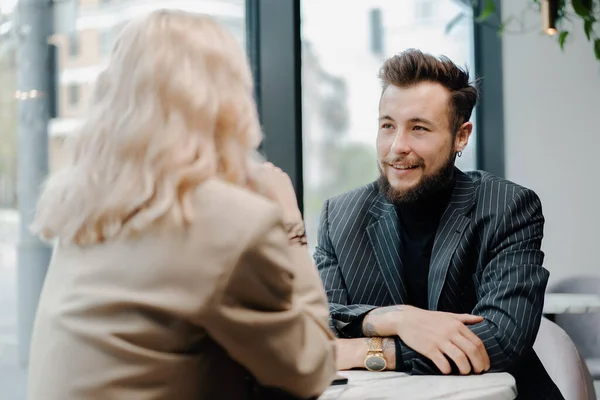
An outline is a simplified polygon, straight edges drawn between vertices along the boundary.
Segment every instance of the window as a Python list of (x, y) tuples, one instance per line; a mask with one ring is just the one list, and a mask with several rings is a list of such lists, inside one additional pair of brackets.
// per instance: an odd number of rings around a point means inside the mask
[[(326, 198), (373, 180), (377, 173), (375, 161), (375, 123), (380, 92), (377, 72), (385, 57), (409, 47), (418, 47), (437, 54), (446, 54), (459, 64), (467, 64), (473, 72), (473, 45), (472, 18), (463, 18), (448, 35), (444, 33), (445, 25), (461, 12), (470, 15), (471, 0), (360, 0), (228, 0), (163, 2), (118, 0), (85, 1), (77, 22), (78, 28), (87, 32), (83, 37), (58, 35), (53, 42), (62, 45), (61, 54), (75, 56), (87, 45), (87, 37), (100, 42), (101, 51), (86, 53), (81, 65), (62, 64), (56, 78), (65, 103), (78, 105), (106, 61), (102, 49), (110, 49), (117, 33), (130, 16), (139, 15), (156, 7), (171, 6), (211, 14), (232, 32), (242, 45), (248, 42), (249, 54), (255, 74), (257, 95), (265, 137), (264, 148), (269, 159), (289, 173), (303, 203), (310, 244), (314, 248), (320, 208)], [(17, 167), (17, 75), (14, 46), (4, 46), (4, 37), (14, 40), (15, 35), (0, 36), (0, 149), (0, 364), (8, 373), (0, 376), (2, 394), (13, 400), (25, 399), (26, 373), (17, 361), (27, 355), (26, 344), (18, 349), (17, 321), (31, 321), (33, 313), (17, 302), (17, 245), (20, 229), (17, 193), (18, 174)], [(486, 160), (492, 156), (502, 164), (502, 147), (495, 138), (502, 136), (501, 60), (499, 39), (494, 29), (482, 32), (477, 29), (478, 57), (488, 90), (482, 90), (484, 108), (490, 110), (479, 125), (485, 127), (485, 138), (474, 134), (467, 149), (458, 161), (461, 169), (475, 168), (475, 148), (483, 143), (486, 151), (479, 164), (487, 170)], [(76, 115), (65, 115), (62, 109), (49, 126), (50, 165), (59, 165), (64, 156), (64, 137), (72, 133), (81, 111), (77, 108), (65, 107)], [(25, 302), (33, 304), (38, 291), (34, 282), (20, 281)], [(31, 179), (20, 182), (33, 192), (41, 182)], [(4, 17), (0, 11), (0, 30), (12, 16)], [(35, 265), (37, 272), (44, 268)], [(489, 57), (491, 51), (498, 56)]]
[[(18, 181), (28, 189), (23, 192), (35, 193), (42, 182), (37, 181), (38, 170), (44, 171), (43, 157), (33, 161), (32, 166), (25, 171), (17, 171), (17, 129), (18, 125), (17, 74), (14, 35), (4, 35), (4, 30), (13, 18), (5, 7), (0, 10), (0, 93), (0, 371), (0, 399), (26, 400), (26, 369), (20, 365), (27, 361), (28, 335), (40, 289), (37, 284), (42, 281), (47, 261), (26, 265), (27, 274), (16, 274), (21, 262), (16, 254), (20, 233), (27, 235), (28, 230), (19, 226), (29, 217), (21, 218), (17, 193)], [(77, 27), (80, 32), (85, 31), (85, 35), (55, 34), (50, 41), (60, 47), (60, 52), (66, 60), (77, 58), (77, 63), (61, 63), (56, 78), (62, 102), (71, 106), (61, 108), (57, 117), (48, 123), (49, 166), (58, 168), (65, 157), (64, 137), (72, 133), (84, 111), (79, 105), (93, 84), (97, 75), (106, 62), (106, 57), (121, 26), (132, 16), (138, 16), (159, 7), (175, 7), (210, 15), (229, 29), (244, 47), (245, 41), (245, 0), (217, 0), (207, 1), (185, 0), (174, 2), (114, 0), (76, 1), (82, 5), (77, 18)], [(81, 58), (82, 49), (97, 44), (87, 40), (98, 41), (99, 51), (85, 52)], [(20, 203), (29, 206), (35, 203), (35, 199), (28, 198)], [(45, 252), (40, 248), (30, 250), (37, 255)], [(38, 243), (25, 236), (26, 243)], [(34, 149), (31, 154), (38, 154), (39, 149)], [(36, 256), (29, 260), (43, 258)], [(23, 290), (19, 295), (17, 287)], [(30, 170), (34, 176), (28, 176)]]
[[(463, 18), (447, 35), (444, 28), (459, 13), (470, 13), (471, 9), (452, 0), (439, 0), (434, 3), (429, 0), (376, 0), (353, 2), (342, 0), (301, 0), (302, 28), (302, 97), (304, 213), (309, 243), (312, 251), (316, 242), (318, 223), (322, 204), (328, 198), (373, 181), (377, 176), (375, 141), (380, 84), (377, 77), (378, 71), (385, 58), (408, 48), (414, 47), (438, 55), (446, 55), (459, 65), (467, 65), (474, 72), (472, 18)], [(461, 169), (475, 169), (476, 134), (473, 134), (467, 148), (457, 163)], [(447, 15), (433, 24), (429, 23), (436, 5), (437, 15)], [(335, 15), (344, 9), (343, 18), (337, 18), (335, 24), (331, 24), (331, 15)], [(404, 11), (412, 9), (418, 10), (416, 15)]]

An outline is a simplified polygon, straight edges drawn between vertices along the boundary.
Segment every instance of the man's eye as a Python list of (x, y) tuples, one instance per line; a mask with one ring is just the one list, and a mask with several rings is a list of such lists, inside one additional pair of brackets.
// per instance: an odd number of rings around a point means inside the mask
[(387, 124), (383, 124), (382, 127), (384, 129), (390, 129), (392, 128), (392, 124), (386, 123)]
[(427, 127), (426, 129), (425, 127), (416, 125), (416, 126), (413, 127), (413, 130), (426, 131), (427, 131)]

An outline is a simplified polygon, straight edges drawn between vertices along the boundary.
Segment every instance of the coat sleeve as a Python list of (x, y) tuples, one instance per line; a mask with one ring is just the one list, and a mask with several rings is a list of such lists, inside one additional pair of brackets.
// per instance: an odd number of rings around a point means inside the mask
[(362, 337), (362, 320), (367, 313), (377, 307), (376, 306), (361, 304), (348, 304), (348, 296), (347, 289), (341, 275), (337, 258), (330, 237), (329, 204), (328, 200), (324, 204), (320, 219), (318, 239), (318, 243), (314, 255), (314, 259), (326, 292), (329, 304), (330, 319), (329, 320), (330, 326), (339, 337)]
[(293, 395), (306, 398), (320, 395), (334, 379), (336, 371), (335, 348), (335, 338), (328, 326), (328, 312), (325, 294), (306, 246), (290, 243), (278, 210), (273, 209), (263, 218), (249, 245), (243, 252), (233, 272), (221, 289), (217, 290), (206, 320), (206, 327), (208, 334), (227, 351), (231, 357), (245, 367), (262, 385), (283, 390)]

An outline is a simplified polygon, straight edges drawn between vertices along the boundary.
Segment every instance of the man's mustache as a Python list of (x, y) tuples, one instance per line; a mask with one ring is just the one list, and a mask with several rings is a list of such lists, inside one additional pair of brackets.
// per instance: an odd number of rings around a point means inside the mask
[(423, 159), (419, 158), (414, 159), (410, 159), (406, 157), (395, 157), (393, 158), (389, 158), (383, 159), (383, 162), (389, 164), (394, 164), (413, 165), (419, 167), (423, 167), (425, 163)]

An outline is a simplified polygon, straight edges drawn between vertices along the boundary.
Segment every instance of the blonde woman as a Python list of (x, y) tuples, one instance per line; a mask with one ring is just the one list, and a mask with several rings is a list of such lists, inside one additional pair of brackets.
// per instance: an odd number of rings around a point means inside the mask
[(328, 328), (327, 300), (304, 243), (303, 226), (289, 177), (270, 164), (255, 164), (250, 159), (261, 137), (252, 95), (252, 80), (245, 56), (233, 37), (208, 17), (178, 11), (157, 11), (126, 26), (118, 39), (107, 69), (99, 77), (88, 116), (74, 139), (71, 163), (49, 180), (40, 198), (33, 230), (56, 245), (38, 308), (31, 348), (28, 394), (31, 400), (152, 399), (245, 399), (265, 388), (303, 398), (320, 395), (335, 376), (334, 338)]

